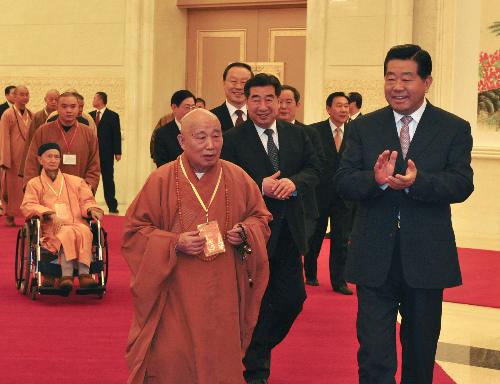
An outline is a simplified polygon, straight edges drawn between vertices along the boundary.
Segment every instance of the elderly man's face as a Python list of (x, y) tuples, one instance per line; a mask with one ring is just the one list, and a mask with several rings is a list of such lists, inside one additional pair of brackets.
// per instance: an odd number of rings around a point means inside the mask
[(220, 157), (223, 141), (221, 126), (217, 118), (209, 116), (201, 116), (194, 121), (190, 121), (189, 124), (183, 122), (180, 136), (178, 136), (179, 142), (192, 168), (197, 172), (206, 172), (215, 165)]
[(38, 156), (38, 160), (44, 170), (47, 172), (55, 171), (59, 169), (60, 161), (61, 156), (59, 151), (56, 149), (50, 149), (46, 151), (40, 156)]
[(15, 103), (23, 107), (29, 102), (29, 97), (30, 97), (28, 89), (25, 87), (19, 87), (16, 89), (15, 96)]
[(57, 109), (58, 103), (59, 94), (55, 92), (51, 92), (46, 95), (44, 99), (46, 104), (46, 109), (49, 114)]

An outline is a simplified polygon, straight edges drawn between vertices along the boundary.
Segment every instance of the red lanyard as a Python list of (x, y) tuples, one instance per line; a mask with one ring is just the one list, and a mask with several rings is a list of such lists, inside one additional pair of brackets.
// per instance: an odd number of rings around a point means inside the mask
[(70, 153), (70, 149), (77, 132), (78, 126), (76, 120), (73, 126), (76, 127), (69, 144), (68, 143), (66, 139), (66, 135), (62, 127), (59, 119), (57, 119), (57, 124), (60, 130), (62, 136), (67, 148), (67, 152), (65, 153)]

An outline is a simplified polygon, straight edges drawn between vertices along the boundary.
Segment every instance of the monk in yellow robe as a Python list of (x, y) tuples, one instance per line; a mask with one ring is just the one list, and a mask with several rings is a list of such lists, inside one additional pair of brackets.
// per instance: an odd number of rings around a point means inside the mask
[(20, 209), (20, 205), (23, 197), (23, 182), (22, 178), (18, 176), (21, 165), (23, 163), (25, 154), (24, 150), (28, 135), (29, 129), (33, 115), (25, 106), (29, 101), (29, 90), (24, 86), (17, 86), (15, 90), (16, 99), (14, 105), (3, 113), (0, 122), (0, 166), (4, 172), (2, 183), (2, 198), (6, 219), (6, 226), (15, 226), (14, 218), (22, 216)]
[(58, 100), (58, 111), (59, 115), (57, 120), (43, 125), (36, 130), (31, 141), (26, 160), (24, 171), (24, 184), (26, 184), (30, 179), (39, 175), (39, 163), (37, 159), (37, 150), (42, 144), (52, 142), (57, 143), (60, 147), (62, 151), (62, 156), (60, 168), (62, 172), (83, 178), (90, 186), (94, 194), (97, 189), (99, 183), (100, 173), (100, 166), (97, 134), (87, 126), (79, 123), (76, 119), (78, 111), (78, 105), (76, 97), (73, 93), (62, 93)]
[[(59, 288), (67, 290), (71, 290), (73, 286), (73, 268), (78, 269), (80, 287), (85, 288), (96, 287), (97, 283), (89, 274), (92, 245), (92, 233), (85, 218), (100, 219), (104, 213), (97, 205), (91, 190), (87, 183), (79, 177), (63, 173), (59, 169), (61, 158), (61, 148), (55, 143), (46, 143), (39, 147), (38, 154), (38, 160), (42, 168), (41, 172), (38, 177), (32, 178), (27, 185), (21, 209), (26, 218), (37, 216), (42, 219), (41, 234), (41, 245), (50, 252), (59, 256), (62, 272)], [(53, 286), (54, 280), (52, 276), (45, 276), (43, 285), (47, 287)]]
[[(182, 128), (179, 141), (184, 153), (175, 160), (154, 171), (127, 211), (122, 248), (122, 252), (132, 272), (131, 286), (134, 309), (134, 314), (128, 340), (127, 359), (130, 370), (128, 384), (153, 383), (241, 384), (243, 380), (242, 358), (250, 341), (257, 319), (261, 300), (267, 284), (269, 272), (266, 245), (270, 232), (268, 223), (272, 218), (266, 207), (259, 189), (250, 177), (238, 166), (219, 159), (222, 143), (222, 131), (217, 117), (207, 110), (195, 109), (182, 118)], [(241, 247), (245, 235), (252, 254), (238, 251), (235, 247)]]

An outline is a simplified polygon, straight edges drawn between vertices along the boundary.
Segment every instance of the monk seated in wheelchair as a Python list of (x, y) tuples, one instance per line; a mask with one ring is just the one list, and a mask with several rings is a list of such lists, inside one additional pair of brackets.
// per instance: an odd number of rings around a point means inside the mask
[[(39, 217), (41, 221), (41, 231), (40, 236), (42, 249), (47, 250), (58, 258), (62, 273), (58, 288), (64, 290), (71, 291), (73, 287), (73, 269), (78, 270), (79, 284), (80, 288), (96, 288), (98, 284), (89, 273), (92, 254), (92, 242), (93, 236), (87, 219), (100, 220), (104, 213), (97, 205), (89, 185), (82, 178), (61, 172), (59, 168), (62, 156), (60, 146), (55, 143), (47, 143), (40, 146), (38, 150), (38, 160), (41, 166), (40, 175), (31, 179), (27, 184), (23, 201), (21, 207), (22, 212), (26, 218)], [(55, 277), (46, 275), (42, 284), (45, 287), (54, 287)]]

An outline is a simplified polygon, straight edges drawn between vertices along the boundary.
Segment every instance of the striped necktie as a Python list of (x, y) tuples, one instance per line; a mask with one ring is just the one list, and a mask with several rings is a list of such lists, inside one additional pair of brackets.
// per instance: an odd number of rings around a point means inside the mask
[(404, 116), (401, 118), (402, 126), (400, 132), (400, 143), (402, 151), (403, 158), (405, 159), (410, 145), (410, 139), (409, 124), (412, 120), (412, 116)]
[(278, 149), (273, 139), (273, 130), (268, 128), (269, 129), (265, 129), (264, 133), (268, 136), (267, 147), (267, 152), (274, 170), (277, 171), (279, 170), (279, 156)]

